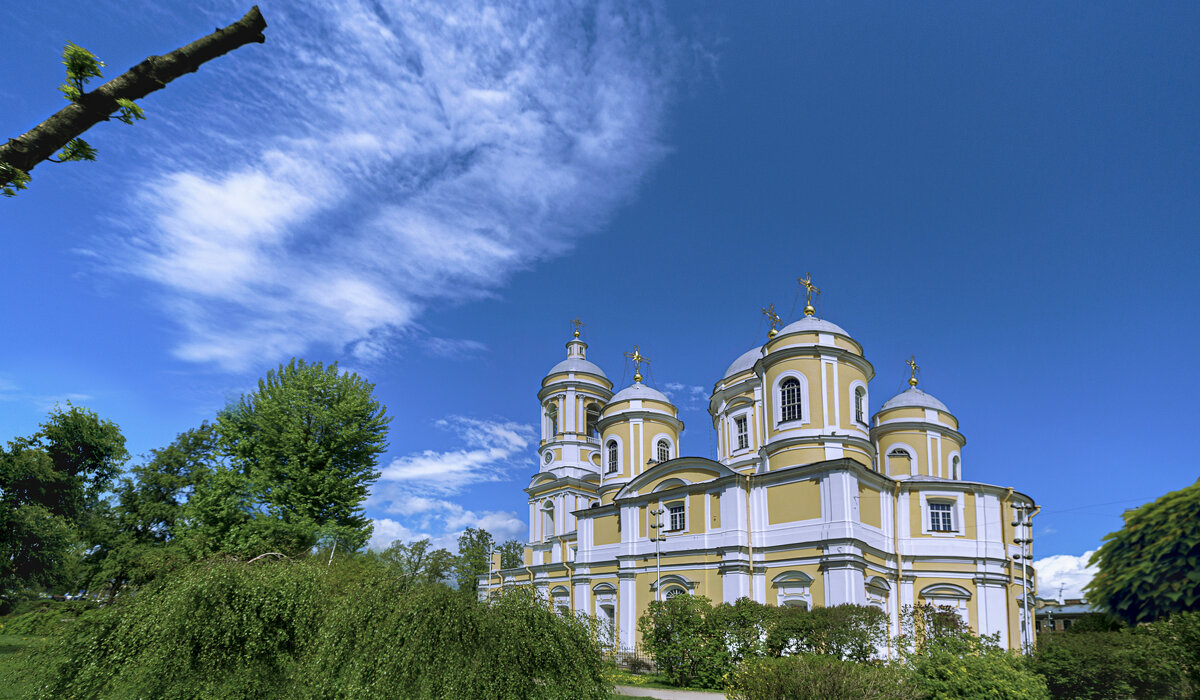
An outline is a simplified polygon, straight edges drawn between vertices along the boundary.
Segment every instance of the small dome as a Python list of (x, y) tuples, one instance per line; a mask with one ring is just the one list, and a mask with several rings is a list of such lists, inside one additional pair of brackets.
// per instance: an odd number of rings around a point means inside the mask
[(588, 360), (581, 358), (568, 358), (555, 365), (546, 375), (570, 372), (594, 374), (607, 379), (606, 375), (600, 367)]
[(663, 394), (657, 390), (638, 382), (623, 389), (610, 399), (609, 406), (621, 401), (634, 400), (653, 400), (663, 402), (672, 405), (669, 399)]
[(850, 337), (846, 331), (836, 324), (811, 316), (805, 316), (799, 320), (790, 324), (782, 329), (778, 335), (781, 336), (793, 333), (808, 332), (816, 332), (835, 333)]
[(891, 409), (906, 407), (915, 407), (935, 409), (950, 413), (946, 405), (936, 398), (916, 388), (912, 387), (886, 401), (879, 410), (880, 412)]
[(751, 369), (762, 356), (762, 352), (761, 347), (756, 347), (747, 351), (737, 358), (728, 368), (723, 375), (723, 379), (734, 375)]

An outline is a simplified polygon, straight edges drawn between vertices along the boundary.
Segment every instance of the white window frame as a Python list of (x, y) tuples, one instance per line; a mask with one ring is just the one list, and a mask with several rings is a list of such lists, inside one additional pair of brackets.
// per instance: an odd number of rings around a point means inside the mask
[[(541, 516), (542, 541), (547, 542), (555, 535), (557, 526), (555, 505), (552, 500), (546, 500), (539, 509)], [(546, 533), (547, 519), (548, 515), (551, 532)]]
[[(603, 469), (606, 476), (621, 473), (623, 468), (623, 460), (622, 458), (623, 448), (622, 442), (618, 436), (609, 436), (603, 443), (604, 450), (602, 461), (604, 465)], [(616, 465), (616, 469), (613, 470), (609, 460), (609, 443), (615, 443), (617, 448), (616, 452), (617, 456)]]
[(948, 468), (949, 478), (956, 480), (962, 480), (962, 461), (959, 452), (953, 450), (948, 457)]
[[(773, 422), (776, 428), (804, 426), (810, 424), (812, 420), (812, 407), (809, 400), (810, 396), (808, 378), (801, 372), (794, 370), (787, 370), (776, 377), (772, 385), (771, 394), (772, 405), (774, 409), (773, 414)], [(797, 379), (800, 385), (800, 420), (782, 420), (783, 408), (781, 391), (783, 382), (791, 377)]]
[(771, 581), (777, 592), (776, 601), (777, 607), (783, 607), (788, 604), (803, 603), (807, 610), (812, 610), (812, 603), (811, 586), (814, 578), (803, 572), (796, 570), (790, 570), (775, 576)]
[[(746, 409), (730, 415), (732, 429), (731, 444), (732, 449), (730, 454), (738, 454), (750, 451), (754, 448), (753, 433), (751, 426), (751, 409)], [(745, 422), (746, 429), (744, 434), (746, 445), (743, 447), (740, 439), (742, 435), (739, 431), (738, 424), (739, 419)]]
[(916, 476), (919, 472), (919, 468), (917, 454), (913, 447), (905, 443), (894, 443), (887, 448), (884, 457), (884, 473), (888, 476), (894, 476), (891, 468), (890, 461), (893, 452), (897, 450), (902, 450), (908, 454), (910, 465), (908, 476)]
[[(680, 501), (673, 501), (665, 504), (669, 521), (669, 526), (666, 532), (687, 532), (687, 499)], [(676, 516), (679, 515), (679, 527), (676, 527)]]
[[(960, 492), (921, 492), (920, 500), (921, 506), (921, 525), (923, 534), (938, 537), (966, 537), (964, 512), (965, 504), (965, 495)], [(951, 505), (951, 531), (932, 530), (932, 512), (930, 507), (932, 503)]]
[[(852, 423), (865, 427), (869, 427), (870, 414), (869, 407), (869, 392), (865, 383), (860, 380), (854, 380), (849, 387), (849, 393), (850, 419)], [(863, 411), (861, 421), (856, 414), (856, 405), (857, 391), (860, 387), (863, 391)]]

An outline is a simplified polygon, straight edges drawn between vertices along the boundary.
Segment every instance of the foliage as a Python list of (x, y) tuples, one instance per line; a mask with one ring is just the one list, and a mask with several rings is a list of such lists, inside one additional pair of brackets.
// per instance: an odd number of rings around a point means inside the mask
[(727, 696), (739, 700), (914, 700), (925, 697), (911, 675), (902, 668), (866, 664), (842, 660), (830, 655), (802, 654), (788, 657), (753, 659), (741, 665), (733, 675), (727, 690)]
[(296, 561), (209, 561), (178, 570), (99, 610), (87, 613), (34, 659), (39, 697), (288, 698), (606, 698), (608, 690), (592, 629), (584, 620), (557, 616), (528, 589), (513, 589), (489, 602), (476, 601), (441, 585), (412, 585), (392, 575), (387, 564), (370, 556), (350, 555), (326, 564), (325, 558)]
[(715, 607), (710, 615), (710, 619), (716, 643), (722, 645), (729, 655), (729, 663), (736, 664), (747, 658), (766, 656), (767, 646), (765, 640), (768, 631), (776, 620), (780, 611), (744, 597), (737, 600), (732, 604), (723, 603)]
[(785, 607), (777, 609), (775, 621), (766, 639), (766, 646), (773, 655), (804, 653), (831, 655), (840, 659), (867, 661), (875, 655), (877, 649), (886, 643), (888, 632), (887, 614), (873, 606), (847, 604), (830, 607), (820, 607), (810, 610), (797, 607)]
[[(373, 385), (351, 372), (339, 373), (336, 363), (329, 366), (294, 359), (258, 381), (258, 390), (225, 409), (218, 417), (219, 444), (229, 453), (235, 469), (247, 478), (247, 495), (283, 526), (270, 528), (301, 540), (303, 534), (329, 539), (353, 551), (365, 545), (373, 528), (360, 505), (380, 473), (375, 470), (379, 455), (387, 449), (387, 410), (373, 396)], [(228, 501), (239, 490), (221, 482), (214, 490)]]
[(724, 676), (731, 667), (731, 656), (714, 624), (714, 611), (709, 599), (702, 596), (678, 595), (662, 601), (652, 601), (639, 621), (643, 647), (653, 659), (658, 669), (670, 683), (680, 686), (721, 687)]
[(1050, 697), (1045, 680), (1027, 669), (1019, 654), (985, 642), (975, 644), (970, 653), (956, 653), (946, 646), (938, 646), (916, 658), (913, 668), (918, 684), (931, 700), (959, 698), (966, 700), (981, 698), (1004, 698), (1014, 700), (1042, 700)]
[(427, 585), (447, 582), (456, 558), (445, 548), (432, 549), (430, 539), (422, 539), (407, 545), (399, 540), (377, 555), (387, 568), (389, 574), (399, 579), (404, 587), (415, 585)]
[(102, 74), (100, 70), (105, 64), (89, 51), (69, 41), (63, 49), (62, 62), (66, 69), (66, 81), (58, 87), (66, 99), (73, 102), (78, 101), (84, 92), (84, 88), (87, 82), (94, 78), (101, 78)]
[(58, 585), (67, 579), (82, 550), (79, 531), (88, 529), (101, 501), (101, 495), (128, 457), (120, 427), (87, 409), (68, 405), (51, 411), (36, 434), (11, 440), (7, 449), (0, 450), (0, 589), (10, 590), (29, 585), (42, 586)]
[(516, 539), (506, 541), (498, 547), (501, 557), (500, 567), (503, 569), (515, 568), (523, 565), (524, 557), (524, 544)]
[(0, 184), (0, 195), (8, 197), (16, 196), (18, 191), (27, 189), (31, 178), (27, 172), (7, 163), (0, 162)]
[(1153, 621), (1178, 612), (1200, 610), (1200, 480), (1191, 486), (1166, 494), (1155, 501), (1125, 513), (1123, 529), (1106, 536), (1104, 544), (1094, 554), (1090, 563), (1098, 567), (1098, 571), (1086, 588), (1088, 598), (1103, 605), (1130, 624)]
[(478, 591), (478, 577), (488, 574), (490, 570), (490, 554), (494, 545), (494, 538), (485, 529), (467, 527), (458, 539), (459, 554), (454, 563), (454, 572), (458, 590), (475, 597)]
[[(1194, 643), (1200, 640), (1183, 638), (1177, 644), (1168, 630), (1168, 621), (1163, 621), (1160, 627), (1147, 626), (1116, 631), (1095, 631), (1052, 633), (1039, 635), (1037, 648), (1030, 660), (1030, 668), (1044, 677), (1054, 698), (1076, 698), (1090, 700), (1117, 700), (1123, 698), (1156, 698), (1179, 697), (1187, 667), (1186, 655), (1190, 654), (1194, 664), (1197, 652)], [(1200, 629), (1198, 624), (1192, 631), (1194, 636)], [(1186, 622), (1175, 629), (1186, 628)]]
[(1200, 698), (1200, 612), (1183, 612), (1145, 626), (1145, 630), (1153, 635), (1165, 645), (1165, 652), (1184, 677), (1186, 689), (1185, 697)]
[(65, 631), (83, 615), (88, 612), (97, 609), (97, 602), (84, 600), (62, 601), (51, 601), (43, 600), (39, 606), (26, 612), (8, 617), (3, 620), (3, 633), (19, 635), (54, 636)]

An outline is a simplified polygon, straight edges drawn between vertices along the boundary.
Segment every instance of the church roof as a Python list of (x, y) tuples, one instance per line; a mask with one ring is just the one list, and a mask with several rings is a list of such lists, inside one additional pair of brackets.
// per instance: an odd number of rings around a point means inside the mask
[(891, 398), (881, 406), (880, 411), (904, 407), (918, 407), (935, 409), (950, 413), (946, 405), (935, 397), (912, 386), (907, 390)]
[(640, 382), (637, 382), (623, 389), (610, 399), (610, 404), (622, 401), (638, 399), (641, 400), (655, 400), (673, 405), (667, 397), (657, 390), (646, 386)]
[(792, 323), (782, 329), (778, 335), (786, 335), (791, 333), (810, 332), (815, 332), (836, 333), (849, 337), (850, 334), (839, 326), (828, 321), (811, 316), (806, 316)]
[(607, 379), (606, 375), (600, 367), (588, 360), (581, 358), (568, 358), (555, 365), (547, 374), (550, 375), (567, 372), (579, 372), (593, 374)]
[(723, 375), (723, 378), (729, 377), (752, 368), (757, 361), (762, 357), (762, 352), (761, 347), (756, 347), (747, 351), (738, 357), (728, 368)]

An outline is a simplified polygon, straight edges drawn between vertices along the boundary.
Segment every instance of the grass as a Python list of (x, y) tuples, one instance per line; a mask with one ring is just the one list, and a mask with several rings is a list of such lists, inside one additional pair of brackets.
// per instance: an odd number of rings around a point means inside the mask
[(29, 696), (33, 690), (32, 682), (28, 678), (20, 652), (40, 646), (47, 641), (46, 637), (4, 634), (0, 631), (0, 700), (15, 700)]
[(660, 673), (650, 673), (638, 674), (618, 668), (610, 667), (605, 674), (615, 685), (633, 686), (643, 688), (678, 690), (683, 690), (715, 693), (719, 694), (723, 691), (713, 689), (682, 687), (670, 684), (666, 680), (664, 675)]

